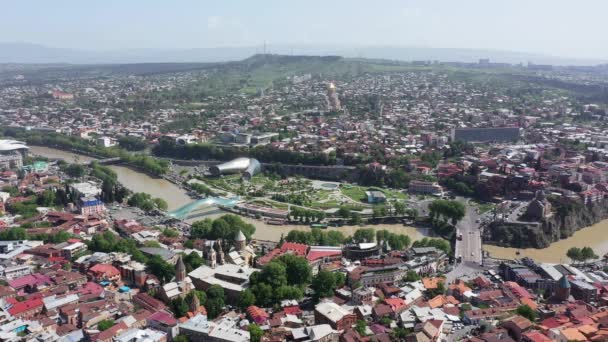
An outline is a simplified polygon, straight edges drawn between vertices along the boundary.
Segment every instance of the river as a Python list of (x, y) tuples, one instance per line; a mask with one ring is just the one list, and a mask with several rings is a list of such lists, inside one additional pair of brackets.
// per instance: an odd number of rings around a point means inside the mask
[[(535, 260), (550, 263), (569, 263), (570, 259), (566, 255), (567, 250), (572, 247), (583, 247), (588, 246), (594, 249), (595, 253), (601, 257), (608, 252), (608, 220), (603, 220), (589, 227), (584, 228), (574, 233), (571, 237), (552, 243), (549, 247), (541, 249), (521, 249), (500, 247), (492, 245), (483, 245), (483, 249), (489, 252), (491, 257), (507, 259), (529, 257)], [(519, 255), (516, 254), (519, 250)]]
[[(117, 165), (108, 165), (117, 175), (118, 181), (130, 190), (134, 192), (144, 192), (149, 194), (154, 197), (163, 198), (168, 204), (168, 210), (175, 210), (193, 201), (183, 189), (164, 179), (153, 177), (128, 167)], [(52, 148), (36, 146), (30, 146), (30, 153), (52, 159), (62, 159), (68, 162), (88, 162), (96, 159), (91, 157)]]
[[(107, 166), (117, 173), (118, 181), (130, 190), (136, 192), (143, 192), (148, 193), (154, 197), (162, 198), (167, 202), (169, 211), (173, 211), (186, 205), (193, 201), (184, 190), (172, 183), (162, 178), (156, 178), (128, 167), (116, 165)], [(256, 226), (256, 232), (253, 236), (258, 239), (276, 241), (280, 239), (281, 234), (287, 235), (288, 231), (295, 230), (310, 231), (309, 227), (305, 225), (271, 225), (259, 220), (243, 217), (244, 220)], [(30, 146), (30, 153), (51, 159), (62, 159), (68, 162), (88, 162), (96, 159), (91, 157), (57, 149), (39, 146)], [(426, 229), (419, 229), (398, 224), (381, 224), (379, 225), (374, 225), (374, 229), (385, 229), (394, 233), (398, 233), (408, 235), (413, 241), (421, 239), (427, 235)], [(344, 226), (330, 229), (342, 231), (346, 235), (351, 235), (361, 226)], [(210, 209), (210, 214), (206, 216), (210, 218), (219, 217), (225, 213)], [(200, 217), (195, 220), (200, 220), (204, 217)]]

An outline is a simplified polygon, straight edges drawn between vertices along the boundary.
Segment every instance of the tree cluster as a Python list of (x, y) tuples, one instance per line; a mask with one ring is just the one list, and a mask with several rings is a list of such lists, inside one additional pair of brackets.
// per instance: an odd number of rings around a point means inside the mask
[(598, 257), (595, 253), (593, 249), (587, 246), (582, 248), (575, 247), (569, 248), (566, 255), (575, 262), (581, 262), (585, 263), (588, 260), (597, 259)]
[(432, 202), (429, 206), (429, 216), (434, 220), (440, 220), (444, 222), (450, 221), (454, 226), (466, 215), (466, 209), (463, 203), (456, 201), (439, 199)]
[(208, 218), (203, 220), (194, 222), (191, 227), (190, 236), (193, 239), (207, 239), (211, 240), (220, 239), (227, 245), (232, 245), (239, 231), (240, 230), (249, 241), (255, 232), (255, 227), (254, 225), (244, 222), (240, 216), (228, 214), (213, 220)]
[(386, 241), (392, 250), (402, 250), (406, 248), (410, 245), (411, 241), (410, 237), (406, 235), (393, 233), (387, 230), (377, 230), (376, 233), (376, 241), (380, 242), (381, 241)]
[(139, 208), (143, 210), (148, 212), (156, 209), (159, 210), (167, 210), (168, 205), (166, 201), (162, 199), (158, 198), (154, 198), (149, 194), (140, 192), (132, 195), (128, 200), (128, 205)]
[(434, 247), (440, 250), (441, 250), (447, 254), (450, 254), (451, 248), (450, 243), (447, 241), (443, 239), (438, 239), (426, 238), (416, 241), (415, 240), (411, 247)]
[(308, 223), (313, 222), (319, 222), (325, 219), (325, 213), (321, 211), (315, 210), (306, 209), (298, 207), (292, 207), (289, 214), (292, 220), (297, 221)]
[(315, 245), (338, 246), (344, 243), (346, 239), (342, 232), (334, 230), (330, 230), (326, 231), (318, 228), (313, 228), (309, 231), (299, 231), (293, 230), (288, 233), (285, 239), (286, 241), (291, 242), (301, 243), (311, 245)]
[(274, 259), (263, 267), (260, 272), (255, 272), (251, 275), (250, 280), (251, 288), (242, 293), (238, 304), (243, 308), (255, 304), (259, 306), (266, 307), (276, 304), (285, 299), (294, 299), (298, 300), (303, 297), (305, 286), (310, 283), (312, 275), (312, 271), (305, 258), (289, 254)]

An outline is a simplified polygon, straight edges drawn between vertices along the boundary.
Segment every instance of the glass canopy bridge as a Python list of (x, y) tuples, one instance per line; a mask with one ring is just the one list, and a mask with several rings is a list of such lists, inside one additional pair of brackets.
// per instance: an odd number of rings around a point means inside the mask
[(194, 215), (195, 215), (196, 211), (201, 209), (206, 208), (217, 206), (229, 207), (230, 208), (234, 207), (239, 200), (239, 197), (230, 198), (212, 197), (201, 199), (188, 204), (170, 212), (169, 211), (169, 216), (173, 217), (177, 219), (186, 219)]

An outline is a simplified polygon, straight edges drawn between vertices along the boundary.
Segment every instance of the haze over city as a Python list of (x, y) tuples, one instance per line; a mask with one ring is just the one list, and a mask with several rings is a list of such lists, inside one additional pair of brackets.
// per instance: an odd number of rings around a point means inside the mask
[(305, 47), (316, 46), (315, 51), (335, 52), (344, 47), (412, 47), (473, 49), (511, 51), (580, 59), (607, 60), (608, 48), (604, 25), (604, 13), (608, 12), (608, 3), (600, 0), (584, 1), (582, 6), (575, 6), (568, 0), (458, 1), (441, 0), (425, 1), (319, 1), (198, 1), (192, 0), (168, 1), (122, 1), (114, 0), (89, 3), (75, 0), (13, 2), (0, 13), (0, 42), (40, 44), (48, 47), (90, 50), (177, 49), (232, 47), (255, 47), (261, 52), (265, 41), (269, 51), (306, 51)]

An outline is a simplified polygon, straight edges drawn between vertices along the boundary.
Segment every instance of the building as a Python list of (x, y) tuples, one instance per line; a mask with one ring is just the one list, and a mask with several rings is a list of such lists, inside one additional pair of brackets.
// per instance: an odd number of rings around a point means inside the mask
[(178, 297), (184, 298), (185, 296), (193, 290), (194, 286), (193, 286), (191, 278), (186, 275), (186, 268), (183, 262), (181, 254), (180, 256), (179, 254), (177, 262), (175, 266), (175, 280), (166, 284), (162, 286), (161, 290), (161, 294), (166, 301), (170, 301)]
[(375, 256), (379, 256), (381, 253), (381, 246), (374, 242), (370, 242), (372, 243), (368, 243), (350, 244), (344, 247), (344, 254), (346, 258), (353, 260), (359, 260)]
[(306, 327), (293, 329), (291, 330), (294, 341), (329, 342), (336, 342), (339, 340), (340, 332), (334, 329), (328, 324), (323, 324)]
[(243, 267), (231, 264), (224, 264), (222, 265), (218, 265), (214, 268), (204, 265), (194, 270), (188, 274), (196, 288), (205, 291), (212, 285), (218, 285), (222, 287), (229, 301), (236, 302), (238, 300), (240, 293), (249, 287), (249, 278), (252, 273), (258, 271), (258, 269), (246, 267)]
[(570, 280), (571, 288), (571, 292), (572, 296), (576, 299), (585, 301), (587, 303), (593, 303), (597, 302), (597, 298), (598, 292), (596, 287), (588, 283), (580, 280)]
[(167, 335), (170, 340), (179, 334), (179, 330), (178, 321), (170, 314), (166, 312), (162, 311), (156, 311), (151, 316), (147, 317), (146, 321), (147, 327), (163, 332)]
[(565, 275), (563, 275), (558, 282), (555, 291), (555, 296), (558, 300), (563, 301), (567, 301), (570, 296), (571, 287), (570, 283)]
[(233, 322), (226, 319), (214, 322), (208, 321), (206, 315), (198, 314), (187, 321), (179, 325), (179, 334), (187, 337), (189, 341), (229, 342), (246, 342), (250, 341), (250, 335), (248, 331), (237, 328)]
[(10, 281), (11, 280), (25, 276), (31, 274), (31, 269), (29, 265), (17, 265), (15, 266), (11, 266), (7, 267), (2, 270), (2, 275), (5, 279)]
[(327, 109), (330, 111), (337, 111), (341, 110), (341, 104), (338, 96), (336, 91), (336, 87), (334, 83), (332, 82), (328, 84), (327, 91)]
[(349, 273), (349, 282), (352, 284), (356, 282), (360, 282), (362, 286), (372, 286), (384, 283), (395, 283), (401, 279), (405, 274), (407, 270), (406, 268), (401, 268), (395, 264), (391, 266), (383, 267), (370, 267), (362, 266), (357, 268)]
[(383, 192), (375, 190), (371, 190), (373, 191), (366, 191), (365, 194), (366, 194), (368, 203), (374, 204), (379, 203), (384, 203), (386, 200), (386, 196)]
[(120, 272), (117, 268), (111, 265), (107, 264), (97, 264), (89, 269), (87, 273), (91, 279), (98, 282), (103, 281), (112, 281), (116, 282), (120, 281), (121, 277)]
[(18, 141), (14, 140), (0, 139), (0, 154), (6, 154), (14, 152), (19, 152), (22, 156), (26, 156), (28, 152), (29, 148), (26, 144), (25, 142)]
[(408, 189), (410, 193), (429, 194), (442, 194), (442, 187), (436, 182), (421, 181), (415, 180), (410, 181)]
[(488, 128), (455, 128), (451, 130), (451, 141), (478, 142), (514, 142), (520, 139), (520, 128), (516, 127), (502, 127), (498, 128), (490, 127)]
[(116, 140), (106, 136), (102, 137), (98, 137), (96, 141), (96, 144), (104, 147), (111, 147), (117, 145), (117, 144)]
[(347, 328), (351, 327), (356, 323), (357, 319), (357, 315), (352, 312), (346, 310), (340, 306), (333, 302), (324, 302), (326, 303), (321, 303), (316, 306), (314, 315), (315, 317), (315, 324), (329, 324), (333, 329), (338, 330), (343, 330)]
[(100, 186), (92, 182), (84, 182), (80, 183), (74, 183), (70, 185), (71, 189), (80, 197), (95, 197), (100, 196), (102, 191)]
[(103, 202), (95, 197), (84, 197), (79, 199), (79, 203), (80, 213), (87, 216), (91, 215), (95, 215), (104, 213), (106, 208)]
[(76, 242), (62, 248), (63, 257), (67, 260), (70, 260), (76, 255), (87, 250), (87, 245), (81, 242)]
[(16, 152), (8, 152), (4, 153), (0, 153), (0, 170), (5, 170), (18, 169), (22, 168), (23, 164), (23, 157), (20, 153)]
[(227, 174), (242, 173), (243, 179), (248, 180), (261, 171), (261, 165), (257, 159), (251, 158), (237, 158), (233, 160), (225, 163), (224, 163), (210, 167), (209, 171), (213, 176), (217, 176)]

